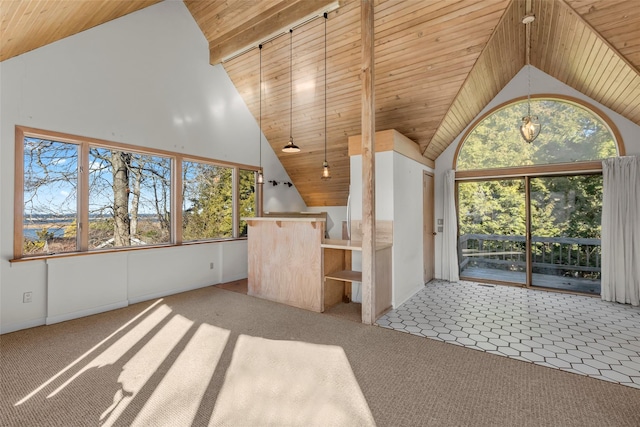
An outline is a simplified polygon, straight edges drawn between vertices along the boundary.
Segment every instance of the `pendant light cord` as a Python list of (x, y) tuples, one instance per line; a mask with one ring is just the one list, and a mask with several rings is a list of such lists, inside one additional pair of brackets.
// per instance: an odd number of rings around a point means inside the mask
[(528, 99), (528, 115), (530, 118), (531, 114), (531, 104), (530, 100), (531, 88), (531, 82), (530, 69), (530, 65), (528, 65)]
[(527, 94), (528, 98), (528, 116), (531, 117), (530, 93), (531, 94), (531, 75), (530, 69), (531, 41), (530, 23), (527, 22), (525, 32), (526, 30), (526, 58), (528, 78), (528, 90)]
[(324, 135), (325, 139), (324, 150), (324, 161), (326, 164), (327, 158), (327, 27), (328, 13), (325, 12), (324, 15), (325, 20), (324, 25), (324, 88)]
[(261, 145), (262, 112), (262, 49), (263, 45), (261, 43), (259, 46), (259, 105), (259, 160), (260, 174), (262, 169), (261, 164)]
[(292, 141), (292, 89), (293, 85), (292, 74), (292, 39), (293, 29), (290, 29), (290, 141)]

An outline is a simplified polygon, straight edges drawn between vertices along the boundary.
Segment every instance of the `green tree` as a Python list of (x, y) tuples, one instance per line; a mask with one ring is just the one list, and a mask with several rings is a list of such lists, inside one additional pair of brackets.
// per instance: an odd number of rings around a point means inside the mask
[[(248, 170), (240, 170), (239, 195), (240, 212), (239, 213), (240, 217), (252, 217), (256, 215), (255, 183), (255, 172)], [(246, 221), (240, 220), (239, 236), (247, 236), (248, 226)]]
[(233, 229), (233, 219), (232, 215), (233, 205), (232, 168), (190, 162), (184, 162), (190, 165), (192, 175), (188, 180), (189, 190), (185, 195), (190, 206), (183, 214), (183, 240), (196, 240), (210, 238), (219, 238), (232, 237)]
[(511, 104), (489, 115), (478, 124), (468, 136), (461, 149), (457, 162), (457, 170), (468, 170), (559, 163), (567, 163), (579, 161), (604, 159), (616, 155), (616, 146), (611, 133), (605, 124), (596, 116), (587, 110), (572, 103), (555, 100), (532, 100), (531, 113), (538, 116), (542, 127), (539, 137), (531, 144), (525, 143), (519, 132), (522, 117), (527, 113), (526, 101)]

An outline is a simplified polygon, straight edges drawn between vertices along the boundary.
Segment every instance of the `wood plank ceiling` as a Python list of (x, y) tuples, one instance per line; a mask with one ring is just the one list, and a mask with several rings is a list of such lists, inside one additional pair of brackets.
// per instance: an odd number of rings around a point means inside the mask
[(0, 0), (0, 61), (13, 57), (85, 30), (157, 3), (162, 0), (96, 0), (90, 1)]
[[(525, 14), (526, 1), (491, 0), (446, 2), (433, 0), (414, 1), (378, 0), (375, 4), (376, 130), (394, 128), (417, 143), (425, 158), (435, 160), (525, 64), (525, 26), (520, 22)], [(328, 161), (335, 176), (329, 183), (320, 179), (324, 142), (324, 94), (323, 19), (316, 19), (293, 32), (293, 136), (303, 153), (285, 155), (280, 150), (289, 137), (289, 39), (288, 34), (263, 45), (263, 81), (262, 129), (307, 204), (311, 206), (345, 205), (349, 186), (349, 160), (347, 156), (347, 138), (360, 133), (360, 30), (358, 1), (343, 1), (339, 9), (329, 14), (327, 82)], [(631, 0), (532, 0), (532, 11), (537, 18), (532, 25), (531, 64), (544, 72), (591, 97), (640, 125), (640, 9)], [(224, 67), (254, 115), (259, 116), (258, 87), (258, 50), (254, 49), (224, 63)]]
[[(210, 45), (211, 64), (233, 55), (222, 64), (257, 120), (259, 115), (259, 80), (258, 43), (263, 43), (262, 130), (308, 206), (345, 206), (349, 188), (348, 136), (360, 134), (360, 1), (340, 0), (338, 8), (330, 12), (327, 22), (327, 158), (334, 178), (324, 182), (320, 178), (324, 156), (325, 89), (324, 44), (324, 18), (314, 19), (297, 26), (301, 19), (310, 13), (335, 6), (335, 0), (184, 0)], [(376, 122), (378, 131), (393, 128), (415, 141), (426, 159), (435, 160), (525, 64), (525, 31), (521, 20), (525, 13), (526, 0), (375, 0)], [(536, 19), (531, 25), (531, 64), (539, 69), (640, 125), (640, 9), (636, 0), (530, 0)], [(157, 2), (158, 0), (81, 2), (21, 1), (1, 0), (0, 60), (5, 60), (45, 44)], [(302, 148), (302, 153), (286, 154), (280, 151), (288, 140), (290, 124), (296, 144)], [(293, 56), (289, 56), (289, 27), (296, 26), (293, 35)], [(290, 111), (290, 90), (294, 90)], [(284, 35), (273, 38), (278, 30)]]

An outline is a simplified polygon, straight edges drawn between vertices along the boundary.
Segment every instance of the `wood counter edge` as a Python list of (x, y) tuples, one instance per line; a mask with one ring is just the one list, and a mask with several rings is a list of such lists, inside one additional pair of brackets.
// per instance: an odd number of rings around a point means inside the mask
[[(362, 251), (362, 242), (360, 241), (343, 240), (337, 239), (325, 239), (321, 244), (321, 248), (340, 249)], [(376, 242), (376, 250), (381, 250), (387, 248), (392, 247), (391, 243), (380, 242)]]
[(267, 222), (267, 221), (274, 222), (326, 222), (326, 218), (316, 217), (242, 217), (240, 219), (248, 222), (252, 221), (256, 221)]

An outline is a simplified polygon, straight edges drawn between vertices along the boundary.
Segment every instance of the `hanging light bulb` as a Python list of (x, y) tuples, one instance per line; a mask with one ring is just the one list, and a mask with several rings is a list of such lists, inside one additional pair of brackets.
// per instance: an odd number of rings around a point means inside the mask
[(290, 29), (290, 135), (289, 142), (283, 147), (282, 151), (286, 153), (295, 153), (300, 152), (300, 148), (296, 145), (295, 145), (292, 134), (292, 90), (293, 86), (292, 75), (292, 37), (293, 29)]
[(324, 15), (325, 20), (324, 23), (324, 47), (325, 51), (324, 64), (324, 122), (325, 120), (324, 129), (324, 156), (323, 169), (321, 179), (326, 180), (331, 178), (329, 166), (327, 160), (327, 27), (328, 13), (325, 12)]
[(327, 161), (325, 160), (323, 163), (323, 169), (321, 178), (326, 180), (331, 178), (330, 172), (330, 168)]
[(261, 132), (262, 124), (261, 126), (262, 120), (262, 66), (262, 49), (263, 45), (261, 43), (259, 46), (259, 109), (259, 168), (257, 176), (257, 184), (264, 184), (264, 179), (262, 170), (261, 159), (261, 150), (262, 142), (261, 144), (262, 130)]
[(531, 114), (530, 88), (531, 84), (530, 70), (531, 66), (527, 64), (528, 78), (529, 84), (528, 82), (529, 89), (527, 99), (527, 103), (528, 111), (526, 116), (522, 118), (522, 124), (520, 128), (520, 132), (522, 136), (527, 143), (531, 143), (537, 138), (540, 133), (541, 129), (541, 125), (538, 119), (538, 116), (532, 115)]
[(522, 136), (526, 142), (531, 143), (537, 138), (539, 134), (541, 129), (541, 125), (538, 120), (537, 116), (528, 115), (522, 118), (523, 123), (520, 130)]

